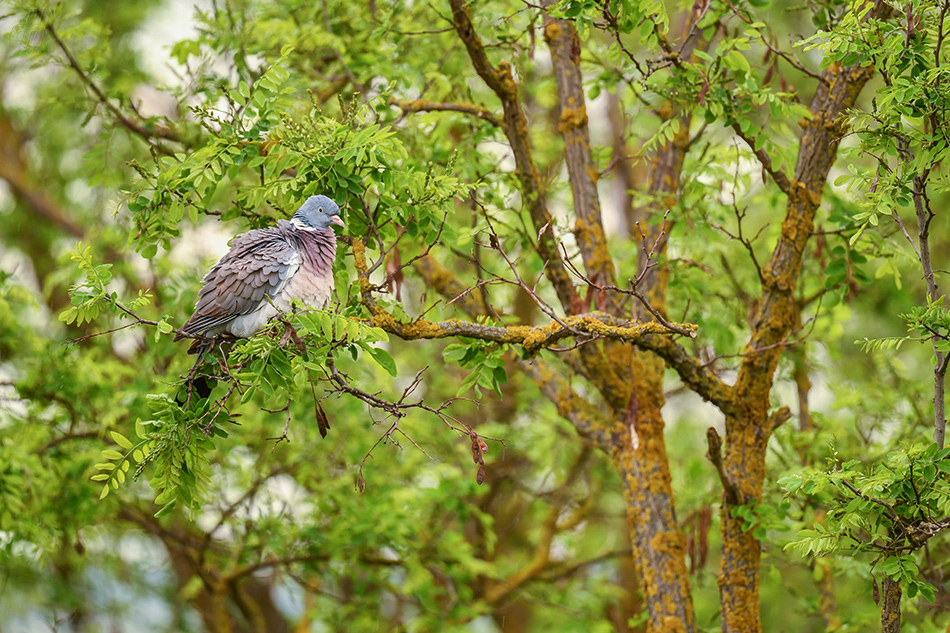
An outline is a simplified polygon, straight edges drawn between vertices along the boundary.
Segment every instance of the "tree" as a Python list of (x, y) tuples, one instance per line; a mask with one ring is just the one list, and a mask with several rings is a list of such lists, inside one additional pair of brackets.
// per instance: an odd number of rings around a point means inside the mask
[[(718, 619), (723, 631), (763, 631), (781, 581), (762, 577), (762, 547), (787, 544), (808, 554), (871, 553), (857, 566), (769, 553), (770, 565), (813, 571), (819, 603), (807, 625), (822, 630), (867, 617), (835, 608), (835, 579), (861, 588), (881, 574), (883, 629), (900, 627), (900, 596), (945, 597), (927, 545), (948, 523), (943, 402), (948, 326), (930, 242), (942, 190), (945, 2), (827, 2), (806, 14), (750, 3), (697, 2), (682, 12), (655, 2), (466, 3), (450, 0), (443, 7), (225, 1), (197, 14), (197, 34), (174, 42), (167, 112), (148, 111), (143, 87), (154, 82), (132, 35), (155, 14), (143, 5), (112, 14), (93, 4), (12, 2), (6, 66), (33, 79), (32, 104), (6, 98), (0, 116), (0, 174), (14, 198), (0, 224), (38, 283), (32, 294), (19, 276), (2, 279), (0, 351), (11, 361), (11, 399), (0, 462), (10, 565), (29, 569), (22, 543), (49, 555), (60, 583), (76, 585), (84, 534), (144, 534), (169, 563), (167, 586), (191, 605), (207, 630), (289, 630), (317, 619), (334, 628), (462, 628), (487, 613), (505, 630), (568, 625), (555, 612), (530, 606), (529, 592), (608, 628), (693, 632)], [(347, 231), (335, 269), (337, 304), (331, 311), (296, 310), (231, 350), (192, 361), (170, 338), (186, 317), (206, 262), (183, 262), (187, 235), (224, 223), (228, 234), (269, 224), (313, 193), (326, 193), (346, 208)], [(869, 317), (882, 296), (907, 307), (905, 322), (934, 348), (933, 411), (908, 415), (897, 434), (855, 434), (851, 417), (809, 407), (812, 378), (844, 391), (862, 360), (836, 350), (854, 326), (877, 362), (895, 365), (899, 343), (847, 312)], [(920, 392), (907, 384), (890, 400), (881, 389), (894, 375), (853, 378), (870, 401), (850, 406), (901, 414)], [(910, 288), (877, 289), (865, 269), (900, 276), (910, 251), (926, 281), (926, 302)], [(691, 393), (714, 406), (690, 411), (700, 422), (678, 424), (694, 441), (669, 436), (669, 394)], [(49, 597), (81, 629), (96, 619), (82, 588)], [(720, 544), (717, 590), (694, 586), (710, 536)], [(850, 192), (828, 185), (841, 145), (850, 141)], [(304, 602), (289, 619), (273, 596), (289, 582)], [(190, 388), (198, 376), (217, 382), (208, 399)], [(166, 628), (199, 627), (180, 610)], [(315, 419), (329, 419), (332, 436), (317, 441)], [(377, 440), (363, 441), (369, 421), (385, 425)], [(35, 322), (35, 314), (56, 316), (69, 327)], [(916, 241), (904, 221), (908, 207), (918, 225)], [(672, 456), (692, 455), (683, 474)], [(61, 237), (82, 241), (67, 255)], [(28, 73), (53, 64), (52, 77)], [(825, 353), (832, 368), (815, 371)]]

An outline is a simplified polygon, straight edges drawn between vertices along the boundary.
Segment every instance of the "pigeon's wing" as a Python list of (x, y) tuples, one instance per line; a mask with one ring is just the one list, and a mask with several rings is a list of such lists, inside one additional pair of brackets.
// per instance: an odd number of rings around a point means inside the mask
[(235, 238), (229, 251), (215, 264), (204, 278), (204, 285), (199, 294), (194, 314), (181, 329), (184, 334), (194, 336), (203, 334), (209, 329), (223, 325), (240, 316), (249, 314), (259, 309), (268, 298), (276, 296), (299, 268), (301, 259), (294, 246), (285, 239), (277, 229), (260, 229), (250, 231)]

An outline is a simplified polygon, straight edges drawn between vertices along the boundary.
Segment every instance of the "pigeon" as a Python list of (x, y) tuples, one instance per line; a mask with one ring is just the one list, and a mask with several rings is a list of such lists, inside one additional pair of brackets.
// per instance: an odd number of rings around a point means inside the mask
[(291, 299), (296, 299), (317, 310), (328, 305), (334, 286), (332, 267), (336, 252), (336, 236), (330, 224), (344, 226), (338, 205), (326, 195), (316, 195), (307, 199), (290, 220), (279, 220), (275, 227), (252, 230), (233, 239), (230, 250), (205, 274), (193, 315), (180, 329), (174, 340), (191, 337), (196, 339), (188, 353), (201, 353), (210, 348), (210, 339), (219, 336), (247, 338), (252, 336), (280, 311), (290, 311)]

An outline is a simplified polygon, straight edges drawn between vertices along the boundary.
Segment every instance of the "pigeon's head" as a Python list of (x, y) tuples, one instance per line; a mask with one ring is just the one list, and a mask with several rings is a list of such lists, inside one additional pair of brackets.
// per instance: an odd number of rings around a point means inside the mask
[(309, 197), (293, 216), (292, 222), (300, 228), (319, 229), (325, 229), (332, 223), (341, 226), (345, 226), (340, 216), (340, 209), (336, 203), (328, 197), (323, 195), (318, 195)]

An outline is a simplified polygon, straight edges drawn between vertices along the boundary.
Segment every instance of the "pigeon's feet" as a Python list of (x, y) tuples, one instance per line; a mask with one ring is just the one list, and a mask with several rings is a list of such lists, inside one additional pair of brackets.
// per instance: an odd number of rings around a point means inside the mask
[(211, 391), (212, 387), (204, 376), (198, 376), (198, 372), (203, 363), (200, 353), (186, 377), (185, 383), (186, 395), (183, 408), (186, 410), (190, 407), (192, 395), (196, 394), (201, 398), (207, 398)]
[(189, 354), (196, 354), (200, 356), (204, 353), (218, 349), (226, 352), (237, 338), (225, 332), (213, 337), (209, 337), (198, 335), (194, 336), (188, 351)]

